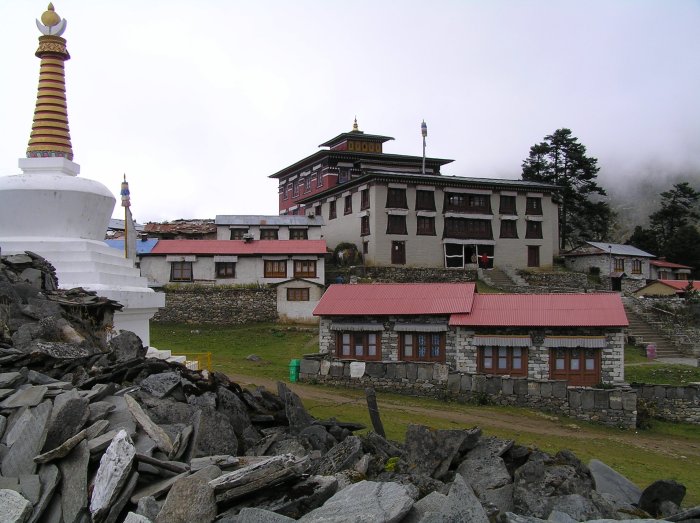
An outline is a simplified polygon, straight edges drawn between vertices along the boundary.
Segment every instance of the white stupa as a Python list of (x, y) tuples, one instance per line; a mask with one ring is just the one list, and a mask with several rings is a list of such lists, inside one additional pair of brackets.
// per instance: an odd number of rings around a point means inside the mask
[(0, 248), (3, 255), (32, 251), (48, 259), (55, 266), (60, 288), (82, 287), (123, 304), (124, 309), (115, 315), (115, 329), (133, 330), (146, 345), (150, 345), (149, 320), (165, 302), (164, 294), (155, 292), (147, 286), (147, 281), (134, 266), (132, 261), (116, 250), (107, 246), (103, 241), (116, 199), (105, 186), (97, 181), (78, 177), (80, 166), (74, 162), (68, 123), (65, 91), (64, 62), (70, 58), (63, 35), (67, 24), (56, 13), (50, 3), (37, 25), (42, 33), (36, 55), (41, 61), (36, 108), (26, 157), (18, 160), (22, 175), (0, 177)]

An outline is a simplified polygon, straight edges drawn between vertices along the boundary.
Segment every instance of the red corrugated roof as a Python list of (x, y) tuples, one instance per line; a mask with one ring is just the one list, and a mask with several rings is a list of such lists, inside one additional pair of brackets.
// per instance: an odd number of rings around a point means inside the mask
[(471, 283), (436, 283), (432, 284), (411, 283), (407, 284), (360, 284), (356, 285), (342, 284), (331, 285), (323, 295), (313, 314), (318, 316), (391, 315), (448, 314), (471, 311), (474, 299), (475, 285)]
[(253, 240), (247, 242), (243, 240), (160, 240), (150, 253), (152, 255), (237, 255), (290, 254), (313, 254), (320, 255), (326, 253), (326, 240)]
[(620, 296), (614, 293), (592, 294), (543, 294), (539, 295), (517, 294), (476, 294), (471, 314), (453, 314), (450, 319), (450, 325), (461, 326), (521, 326), (546, 327), (627, 326), (628, 322)]
[[(657, 280), (657, 282), (682, 291), (686, 289), (691, 282), (694, 290), (700, 290), (700, 281), (678, 280)], [(652, 282), (650, 285), (654, 284)]]
[(651, 260), (650, 264), (657, 267), (668, 268), (688, 269), (692, 269), (692, 267), (674, 263), (663, 260)]

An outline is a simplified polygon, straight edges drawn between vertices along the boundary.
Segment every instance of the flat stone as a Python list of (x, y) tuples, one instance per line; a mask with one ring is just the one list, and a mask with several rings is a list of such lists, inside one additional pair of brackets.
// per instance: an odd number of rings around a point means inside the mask
[(55, 490), (60, 480), (60, 473), (58, 467), (52, 464), (47, 464), (39, 467), (39, 477), (41, 484), (41, 493), (39, 499), (35, 504), (33, 513), (28, 523), (34, 523), (40, 521), (43, 514), (52, 499)]
[(634, 505), (638, 504), (642, 492), (641, 489), (625, 477), (601, 461), (595, 459), (591, 459), (588, 464), (589, 469), (593, 478), (596, 491), (602, 494), (606, 494), (615, 504)]
[(151, 420), (134, 398), (129, 395), (125, 395), (124, 398), (130, 411), (137, 422), (151, 438), (156, 444), (166, 455), (170, 455), (173, 450), (172, 442), (163, 429)]
[(113, 430), (98, 436), (88, 441), (88, 447), (91, 454), (95, 454), (100, 452), (106, 449), (112, 441), (116, 435), (118, 431), (117, 430)]
[(190, 447), (192, 452), (191, 457), (199, 457), (211, 455), (218, 455), (225, 454), (236, 455), (238, 448), (238, 440), (234, 430), (228, 418), (220, 412), (210, 408), (206, 408), (199, 411), (194, 422), (195, 429)]
[(414, 504), (407, 515), (402, 521), (402, 523), (419, 523), (423, 521), (439, 521), (444, 520), (442, 512), (447, 503), (447, 496), (436, 491), (432, 491)]
[(136, 424), (133, 417), (123, 396), (108, 395), (103, 398), (103, 401), (110, 403), (115, 407), (113, 411), (110, 412), (107, 418), (111, 428), (110, 430), (126, 430), (129, 435), (133, 437), (136, 432)]
[(283, 523), (294, 522), (295, 520), (289, 517), (265, 509), (250, 507), (244, 507), (239, 513), (236, 520), (237, 523)]
[(113, 351), (117, 363), (129, 361), (138, 358), (142, 358), (146, 356), (147, 348), (143, 346), (141, 339), (137, 335), (130, 331), (121, 331), (120, 334), (111, 339), (109, 343), (110, 347)]
[(39, 405), (42, 401), (48, 390), (47, 386), (28, 386), (18, 390), (0, 403), (0, 408), (8, 408), (31, 407)]
[(229, 468), (238, 465), (240, 461), (238, 458), (230, 455), (218, 455), (214, 456), (209, 456), (198, 458), (193, 458), (190, 462), (190, 469), (192, 473), (196, 472), (209, 466), (216, 466), (220, 468)]
[(86, 422), (89, 414), (89, 402), (79, 394), (77, 390), (72, 390), (61, 394), (55, 398), (44, 449), (47, 450), (53, 449), (59, 446), (82, 429)]
[(155, 519), (160, 511), (161, 506), (156, 500), (153, 496), (144, 496), (138, 500), (136, 512), (137, 514), (147, 518), (151, 521), (155, 520)]
[(494, 437), (486, 437), (480, 439), (478, 443), (469, 453), (468, 458), (472, 459), (481, 458), (500, 457), (504, 455), (508, 450), (512, 448), (514, 444), (514, 440), (505, 440)]
[(144, 516), (137, 514), (133, 512), (129, 512), (126, 517), (123, 523), (152, 523), (152, 521), (148, 518)]
[(406, 453), (403, 458), (407, 463), (409, 471), (420, 474), (424, 474), (439, 479), (448, 471), (453, 461), (459, 454), (460, 449), (468, 434), (466, 430), (434, 430), (421, 425), (410, 424), (406, 432), (405, 445)]
[(24, 523), (30, 517), (32, 510), (32, 504), (20, 494), (14, 490), (0, 489), (0, 520), (4, 523)]
[(131, 503), (137, 504), (143, 497), (151, 497), (158, 498), (169, 490), (176, 481), (189, 475), (189, 471), (184, 473), (152, 483), (146, 485), (133, 493), (130, 499)]
[(62, 459), (58, 464), (62, 478), (61, 485), (62, 513), (65, 521), (75, 521), (80, 513), (87, 508), (88, 496), (88, 469), (90, 454), (86, 441), (81, 441), (66, 458)]
[(278, 396), (285, 401), (285, 412), (289, 423), (289, 427), (292, 434), (296, 434), (305, 428), (313, 424), (313, 419), (308, 413), (304, 407), (298, 395), (293, 392), (281, 382), (278, 382)]
[(59, 446), (35, 457), (34, 458), (35, 463), (47, 463), (56, 459), (62, 458), (69, 454), (73, 448), (79, 444), (82, 441), (87, 438), (87, 430), (83, 430), (67, 440)]
[(391, 482), (375, 482), (363, 480), (348, 487), (338, 492), (320, 507), (310, 512), (300, 519), (301, 522), (315, 522), (322, 521), (328, 523), (336, 522), (341, 523), (351, 521), (358, 522), (379, 522), (392, 523), (401, 521), (415, 503), (406, 486)]
[(2, 389), (13, 388), (19, 381), (23, 380), (23, 376), (18, 372), (6, 372), (4, 373), (0, 373), (0, 388)]
[[(490, 458), (469, 457), (460, 464), (457, 471), (465, 479), (479, 499), (484, 503), (491, 503), (495, 505), (503, 512), (512, 511), (513, 507), (511, 478), (505, 463), (502, 458), (494, 456)], [(502, 488), (507, 486), (511, 488)]]
[(327, 476), (332, 475), (340, 471), (353, 468), (355, 463), (359, 460), (363, 453), (362, 442), (358, 436), (350, 436), (329, 450), (321, 460), (317, 467), (316, 472), (318, 475)]
[(106, 419), (109, 414), (115, 409), (115, 406), (111, 403), (103, 401), (96, 401), (89, 404), (89, 414), (88, 418), (89, 422), (94, 423), (95, 421), (102, 420)]
[(249, 416), (247, 407), (243, 401), (232, 391), (220, 385), (217, 390), (217, 395), (218, 405), (217, 410), (224, 414), (229, 420), (237, 436), (241, 436), (245, 431), (252, 424)]
[(21, 475), (19, 478), (19, 487), (22, 495), (34, 505), (38, 502), (41, 492), (41, 484), (40, 477), (35, 474), (30, 475)]
[(189, 476), (181, 479), (174, 483), (168, 494), (164, 504), (154, 523), (189, 523), (195, 521), (206, 523), (213, 521), (217, 514), (217, 509), (214, 489), (209, 485), (210, 481), (221, 475), (221, 470), (215, 466), (208, 466)]
[(16, 440), (20, 437), (22, 433), (28, 425), (33, 425), (35, 421), (31, 409), (27, 407), (22, 408), (14, 411), (9, 420), (9, 427), (4, 437), (4, 443), (10, 448)]
[(127, 480), (132, 468), (136, 449), (126, 431), (120, 430), (100, 460), (100, 465), (96, 474), (90, 504), (90, 511), (95, 521), (100, 521), (107, 515), (110, 506), (114, 501)]
[(129, 500), (137, 485), (139, 478), (139, 472), (133, 471), (124, 487), (121, 490), (117, 498), (112, 504), (108, 514), (105, 518), (104, 523), (117, 523), (118, 519)]
[(44, 444), (46, 438), (48, 423), (51, 412), (52, 406), (51, 402), (47, 400), (34, 408), (30, 409), (33, 421), (25, 426), (14, 443), (3, 458), (1, 467), (2, 475), (7, 476), (19, 476), (23, 474), (34, 474), (36, 470), (36, 464), (33, 459), (40, 451)]
[(176, 388), (181, 385), (181, 376), (175, 372), (164, 372), (157, 374), (151, 374), (140, 383), (141, 389), (156, 397), (162, 398), (168, 395)]
[(350, 362), (350, 378), (361, 378), (365, 373), (366, 366), (366, 362)]

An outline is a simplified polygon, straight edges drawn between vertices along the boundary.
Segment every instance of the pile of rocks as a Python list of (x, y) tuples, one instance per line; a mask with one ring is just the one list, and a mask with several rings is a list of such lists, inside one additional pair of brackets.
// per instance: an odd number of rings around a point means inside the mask
[(657, 482), (643, 492), (599, 461), (586, 465), (565, 450), (554, 456), (504, 440), (482, 436), (480, 429), (434, 430), (414, 424), (408, 428), (405, 444), (394, 443), (373, 432), (360, 436), (352, 434), (363, 426), (311, 417), (296, 394), (280, 383), (276, 395), (262, 388), (246, 391), (222, 374), (190, 371), (181, 365), (148, 359), (138, 337), (126, 331), (112, 338), (102, 322), (116, 306), (82, 291), (63, 293), (46, 287), (46, 270), (39, 269), (42, 277), (23, 278), (27, 266), (2, 260), (0, 267), (0, 365), (0, 522), (236, 522), (333, 521), (400, 522), (454, 521), (489, 522), (581, 521), (604, 517), (625, 520), (669, 515), (668, 521), (693, 521), (700, 517), (700, 507), (678, 514), (685, 487), (670, 481)]

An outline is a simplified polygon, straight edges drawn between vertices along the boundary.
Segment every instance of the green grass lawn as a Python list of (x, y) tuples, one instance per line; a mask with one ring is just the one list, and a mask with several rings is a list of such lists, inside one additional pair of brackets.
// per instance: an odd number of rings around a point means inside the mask
[[(487, 422), (479, 424), (486, 434), (515, 439), (520, 444), (534, 446), (551, 453), (570, 448), (584, 462), (593, 457), (599, 459), (621, 472), (642, 488), (657, 479), (674, 479), (686, 485), (688, 491), (683, 506), (700, 504), (700, 456), (682, 456), (674, 450), (674, 442), (687, 442), (700, 447), (700, 430), (697, 426), (653, 421), (652, 428), (639, 434), (659, 443), (642, 451), (639, 447), (626, 443), (621, 435), (635, 438), (635, 432), (614, 429), (563, 418), (556, 418), (527, 410), (492, 406), (478, 406), (378, 393), (379, 401), (390, 403), (390, 408), (381, 407), (381, 416), (389, 438), (402, 442), (408, 423), (418, 423), (437, 428), (463, 428), (439, 415), (440, 411), (494, 413), (516, 413), (525, 419), (538, 418), (544, 423), (554, 423), (571, 429), (567, 436), (531, 433), (516, 425), (507, 429), (492, 426)], [(316, 329), (305, 327), (290, 327), (273, 324), (237, 326), (167, 325), (153, 323), (151, 327), (151, 341), (155, 347), (172, 350), (176, 354), (212, 353), (212, 369), (227, 373), (288, 381), (290, 360), (319, 350)], [(371, 427), (363, 392), (358, 390), (341, 389), (343, 401), (306, 400), (305, 404), (313, 416), (320, 418), (336, 417), (342, 420), (361, 422)], [(626, 365), (626, 377), (656, 370), (655, 377), (659, 377), (665, 367), (675, 367), (655, 363), (650, 365)], [(407, 409), (407, 405), (417, 405), (428, 409), (428, 414), (418, 414)], [(627, 350), (626, 361), (633, 364), (646, 362)], [(246, 359), (251, 354), (258, 355), (262, 360), (255, 362)], [(686, 367), (681, 372), (693, 372), (693, 367)], [(323, 390), (334, 390), (329, 387), (315, 386)]]
[[(298, 359), (304, 354), (318, 351), (317, 330), (309, 327), (290, 327), (274, 324), (257, 324), (240, 326), (181, 325), (151, 323), (151, 343), (155, 348), (172, 350), (174, 354), (187, 355), (208, 352), (212, 353), (212, 370), (232, 374), (234, 373), (287, 381), (289, 374), (289, 364), (291, 359)], [(257, 355), (262, 359), (256, 362), (246, 359), (251, 355)]]
[(642, 349), (628, 344), (625, 349), (625, 380), (630, 383), (635, 382), (640, 383), (673, 385), (680, 386), (695, 382), (700, 382), (700, 368), (686, 365), (677, 365), (665, 364), (654, 360), (650, 361), (647, 359)]

